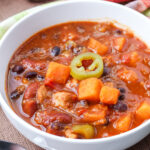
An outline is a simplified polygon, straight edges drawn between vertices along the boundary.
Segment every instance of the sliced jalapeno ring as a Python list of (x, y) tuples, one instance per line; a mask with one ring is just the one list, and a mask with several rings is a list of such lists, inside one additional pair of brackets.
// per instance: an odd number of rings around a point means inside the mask
[(147, 10), (143, 12), (143, 14), (149, 17), (150, 17), (150, 8), (148, 9)]
[[(71, 76), (76, 79), (79, 80), (81, 80), (92, 77), (96, 77), (99, 78), (103, 73), (103, 62), (101, 56), (100, 56), (97, 54), (89, 52), (85, 53), (79, 55), (72, 60), (71, 65)], [(83, 65), (82, 66), (82, 61), (85, 60), (91, 60), (93, 61), (91, 65), (87, 67), (88, 71), (86, 70), (85, 69)]]
[(75, 133), (80, 134), (84, 136), (84, 138), (88, 139), (93, 138), (95, 133), (94, 134), (94, 130), (93, 126), (92, 126), (88, 124), (84, 124), (80, 125), (75, 125), (72, 127), (72, 131)]

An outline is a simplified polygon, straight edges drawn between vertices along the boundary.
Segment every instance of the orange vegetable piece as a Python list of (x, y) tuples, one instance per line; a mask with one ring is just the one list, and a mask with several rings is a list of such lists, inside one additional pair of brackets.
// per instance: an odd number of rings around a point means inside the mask
[(119, 37), (114, 40), (114, 45), (117, 50), (120, 51), (122, 50), (126, 40), (125, 39), (124, 37)]
[(37, 108), (37, 104), (35, 100), (30, 99), (28, 100), (23, 100), (22, 107), (24, 112), (30, 116), (30, 117), (36, 112)]
[(131, 125), (132, 121), (132, 114), (130, 113), (126, 115), (121, 117), (120, 119), (116, 121), (114, 127), (118, 130), (122, 132), (128, 131)]
[(50, 62), (48, 68), (46, 75), (45, 84), (47, 85), (51, 85), (51, 83), (65, 84), (70, 74), (70, 67), (65, 65), (54, 62)]
[(100, 100), (102, 103), (109, 104), (116, 104), (117, 103), (120, 92), (118, 89), (112, 87), (104, 86), (103, 86), (100, 92)]
[(149, 103), (146, 101), (144, 101), (136, 111), (136, 114), (135, 115), (137, 119), (142, 120), (150, 119), (150, 103)]
[(101, 88), (103, 85), (103, 83), (101, 82), (102, 81), (96, 78), (89, 78), (84, 80), (83, 80), (79, 83), (78, 96), (79, 100), (83, 100), (84, 98), (84, 100), (93, 101), (99, 101), (99, 95)]
[(122, 63), (130, 66), (136, 66), (136, 63), (140, 60), (140, 56), (139, 55), (136, 51), (132, 52), (131, 52), (123, 55), (121, 58)]
[(108, 47), (107, 46), (92, 38), (91, 37), (88, 44), (88, 48), (92, 49), (92, 51), (96, 52), (100, 55), (103, 55), (107, 53), (108, 49)]
[(124, 69), (119, 70), (117, 74), (120, 79), (124, 80), (124, 81), (129, 83), (133, 83), (137, 82), (138, 78), (137, 74), (133, 71), (131, 70), (127, 70), (126, 68), (122, 68)]

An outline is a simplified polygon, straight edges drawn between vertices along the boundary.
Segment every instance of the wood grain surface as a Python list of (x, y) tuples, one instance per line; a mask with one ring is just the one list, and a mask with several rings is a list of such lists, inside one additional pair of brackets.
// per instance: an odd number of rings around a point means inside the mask
[[(28, 150), (42, 150), (42, 149), (33, 144), (19, 133), (10, 123), (3, 112), (1, 108), (0, 109), (0, 119), (1, 117), (0, 124), (0, 140), (4, 140), (12, 142), (17, 143), (23, 146)], [(27, 0), (0, 0), (0, 22), (17, 13), (23, 10), (36, 6), (42, 4), (40, 3), (32, 3)], [(150, 135), (148, 136), (140, 142), (127, 150), (150, 150)], [(94, 150), (94, 148), (92, 149)]]

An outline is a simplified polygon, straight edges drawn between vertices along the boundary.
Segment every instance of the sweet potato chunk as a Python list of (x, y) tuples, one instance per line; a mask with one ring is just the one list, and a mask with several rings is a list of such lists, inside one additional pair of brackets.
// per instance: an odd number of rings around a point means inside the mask
[(119, 78), (123, 80), (128, 83), (133, 83), (137, 82), (138, 78), (137, 74), (133, 71), (132, 70), (128, 70), (124, 68), (124, 69), (119, 70), (117, 74)]
[(50, 62), (48, 68), (46, 75), (45, 84), (47, 85), (51, 85), (51, 83), (65, 84), (70, 74), (70, 68), (71, 67), (67, 66), (54, 62)]
[(99, 101), (99, 95), (101, 88), (103, 85), (103, 83), (101, 82), (102, 81), (96, 78), (89, 78), (84, 80), (83, 80), (79, 83), (78, 96), (79, 100), (83, 100), (84, 99), (90, 101)]
[(116, 121), (114, 127), (118, 130), (122, 132), (128, 131), (131, 125), (132, 121), (132, 114), (128, 114), (122, 117), (118, 120)]
[(107, 46), (92, 38), (91, 37), (88, 44), (88, 48), (89, 48), (93, 51), (98, 53), (99, 55), (103, 55), (107, 53), (108, 49), (108, 47)]
[(118, 89), (106, 86), (103, 86), (100, 92), (100, 100), (102, 103), (109, 104), (116, 104), (118, 100), (119, 95), (120, 93)]
[(125, 43), (125, 38), (123, 37), (119, 37), (114, 40), (114, 45), (117, 50), (120, 51), (122, 50)]
[(136, 118), (140, 120), (143, 120), (150, 119), (150, 103), (149, 103), (146, 101), (144, 101), (137, 110), (135, 116), (136, 114)]

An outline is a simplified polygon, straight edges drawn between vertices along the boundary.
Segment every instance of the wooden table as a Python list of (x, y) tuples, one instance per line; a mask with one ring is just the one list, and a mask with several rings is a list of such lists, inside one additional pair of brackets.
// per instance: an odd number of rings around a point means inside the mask
[[(27, 150), (42, 150), (42, 149), (33, 144), (21, 135), (9, 122), (4, 113), (3, 114), (1, 107), (0, 109), (0, 119), (1, 117), (0, 124), (0, 140), (5, 140), (20, 144), (20, 145), (24, 146)], [(26, 0), (0, 0), (0, 21), (2, 21), (10, 16), (11, 16), (23, 10), (36, 6), (42, 4), (40, 3), (31, 3)], [(129, 150), (150, 150), (150, 135), (148, 136), (140, 142), (134, 146), (128, 149)]]

